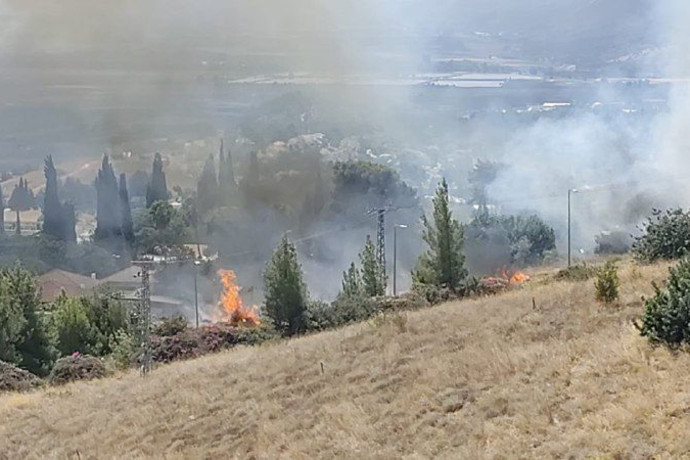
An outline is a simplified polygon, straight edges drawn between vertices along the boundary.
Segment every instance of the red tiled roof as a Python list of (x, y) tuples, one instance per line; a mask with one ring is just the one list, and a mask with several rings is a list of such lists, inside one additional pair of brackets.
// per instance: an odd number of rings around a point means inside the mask
[(99, 281), (88, 277), (58, 269), (54, 269), (46, 273), (38, 278), (38, 284), (42, 291), (41, 295), (43, 302), (53, 302), (60, 294), (64, 290), (68, 296), (79, 296), (87, 294), (99, 285)]

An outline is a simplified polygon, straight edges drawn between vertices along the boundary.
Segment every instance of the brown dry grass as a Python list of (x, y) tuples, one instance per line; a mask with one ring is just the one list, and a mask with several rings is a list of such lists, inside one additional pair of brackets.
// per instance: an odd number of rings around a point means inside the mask
[(622, 299), (616, 307), (595, 304), (592, 283), (536, 283), (504, 296), (451, 304), (417, 312), (378, 318), (364, 324), (283, 343), (244, 349), (159, 368), (145, 380), (132, 373), (118, 378), (19, 395), (0, 396), (0, 459), (217, 458), (467, 458), (537, 458), (672, 459), (688, 457), (690, 422), (690, 356), (650, 348), (630, 323), (642, 313), (641, 295), (650, 293), (649, 281), (666, 278), (666, 266), (635, 268), (627, 265), (622, 272)]

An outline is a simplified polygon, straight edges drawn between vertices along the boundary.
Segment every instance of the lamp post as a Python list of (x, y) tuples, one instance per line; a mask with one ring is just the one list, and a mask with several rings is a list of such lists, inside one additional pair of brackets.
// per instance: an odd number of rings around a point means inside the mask
[(197, 330), (199, 327), (199, 315), (198, 294), (198, 284), (197, 277), (198, 279), (197, 267), (201, 265), (201, 263), (199, 260), (195, 260), (193, 269), (194, 273), (194, 282), (195, 304), (195, 323)]
[(580, 192), (578, 189), (568, 189), (568, 201), (567, 220), (568, 218), (567, 227), (567, 249), (568, 267), (571, 267), (571, 224), (572, 220), (571, 215), (571, 208), (572, 194)]
[(397, 296), (397, 228), (404, 229), (408, 228), (407, 225), (394, 225), (394, 237), (393, 246), (394, 250), (393, 255), (393, 296)]

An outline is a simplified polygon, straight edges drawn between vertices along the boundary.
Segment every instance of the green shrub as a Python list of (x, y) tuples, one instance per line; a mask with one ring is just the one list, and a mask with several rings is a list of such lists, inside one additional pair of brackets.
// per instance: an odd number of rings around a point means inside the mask
[(137, 345), (133, 337), (126, 332), (122, 330), (116, 333), (113, 339), (110, 347), (112, 351), (110, 355), (118, 369), (126, 369), (132, 366), (136, 362)]
[(36, 376), (25, 370), (6, 362), (0, 361), (0, 392), (5, 391), (27, 391), (36, 388), (41, 384), (41, 380)]
[(645, 310), (640, 329), (641, 334), (646, 337), (653, 343), (666, 345), (673, 349), (681, 346), (690, 344), (690, 259), (685, 258), (677, 266), (670, 269), (670, 275), (663, 289), (654, 284), (655, 294), (652, 298), (645, 300)]
[(31, 274), (19, 266), (13, 268), (0, 270), (0, 359), (16, 365), (33, 373), (42, 376), (47, 374), (55, 357), (55, 351), (50, 341), (44, 314), (41, 308), (39, 291)]
[(178, 315), (168, 318), (161, 318), (159, 322), (155, 325), (153, 333), (159, 336), (172, 336), (183, 332), (187, 329), (188, 325), (188, 321), (183, 315)]
[(305, 314), (305, 323), (307, 331), (320, 331), (334, 328), (360, 321), (366, 320), (381, 310), (378, 304), (378, 299), (373, 299), (362, 295), (360, 296), (341, 296), (336, 301), (331, 304), (319, 301), (313, 301), (309, 303), (307, 311)]
[(104, 363), (99, 359), (92, 356), (76, 353), (71, 356), (61, 358), (57, 360), (49, 376), (49, 382), (54, 385), (58, 385), (80, 380), (90, 380), (106, 376), (106, 369)]
[(116, 334), (120, 331), (130, 332), (130, 318), (124, 302), (107, 293), (99, 293), (91, 297), (71, 298), (60, 296), (53, 305), (52, 321), (52, 328), (58, 350), (64, 356), (77, 352), (99, 356), (103, 356), (112, 353), (111, 345), (115, 343)]
[(597, 271), (594, 267), (590, 266), (583, 262), (584, 263), (573, 265), (570, 267), (560, 270), (556, 275), (556, 280), (573, 281), (586, 281), (597, 275)]
[(648, 263), (660, 260), (674, 260), (685, 256), (690, 248), (690, 213), (684, 212), (681, 208), (664, 211), (654, 210), (652, 215), (643, 226), (643, 234), (635, 238), (633, 245), (633, 251), (635, 258), (639, 261)]
[(616, 265), (612, 262), (608, 262), (605, 266), (597, 270), (597, 276), (595, 282), (595, 294), (598, 301), (606, 303), (611, 303), (617, 300), (619, 296), (619, 290), (620, 282), (617, 271)]

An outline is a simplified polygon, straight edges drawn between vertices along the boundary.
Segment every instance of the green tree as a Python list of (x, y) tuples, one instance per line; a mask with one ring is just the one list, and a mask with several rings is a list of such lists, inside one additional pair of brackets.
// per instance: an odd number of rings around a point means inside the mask
[(447, 288), (456, 293), (460, 291), (468, 277), (468, 273), (464, 266), (465, 257), (463, 252), (464, 240), (464, 231), (458, 221), (454, 219), (450, 207), (450, 200), (448, 184), (444, 178), (437, 190), (433, 202), (433, 222), (429, 221), (426, 216), (421, 217), (424, 227), (423, 238), (429, 248), (419, 259), (417, 269), (414, 275), (416, 281), (423, 284), (428, 284)]
[(21, 177), (19, 182), (15, 187), (9, 200), (8, 205), (16, 214), (16, 234), (21, 236), (21, 220), (20, 213), (28, 210), (34, 207), (35, 203), (35, 200), (32, 192), (28, 185), (28, 181), (26, 181)]
[(386, 283), (385, 268), (380, 266), (376, 253), (376, 249), (369, 235), (367, 235), (366, 242), (363, 250), (359, 256), (362, 267), (362, 285), (364, 293), (370, 297), (385, 296)]
[(363, 296), (364, 292), (361, 274), (353, 261), (347, 271), (343, 273), (343, 278), (341, 291), (338, 296), (338, 298), (358, 298)]
[(153, 161), (151, 178), (146, 191), (146, 199), (147, 207), (151, 207), (156, 201), (167, 201), (169, 197), (169, 192), (167, 186), (167, 182), (163, 167), (163, 161), (160, 153), (156, 153)]
[[(62, 203), (59, 197), (57, 172), (51, 155), (45, 159), (44, 171), (46, 186), (44, 196), (43, 214), (44, 218), (43, 233), (48, 236), (60, 240), (73, 242), (76, 241), (76, 218), (74, 206), (70, 203)], [(65, 181), (65, 186), (73, 183)]]
[(210, 155), (205, 164), (201, 175), (197, 185), (197, 199), (198, 209), (203, 213), (207, 212), (216, 206), (219, 193), (216, 171), (213, 155)]
[(55, 356), (54, 350), (49, 339), (45, 322), (40, 310), (40, 294), (33, 277), (30, 273), (19, 266), (13, 268), (0, 270), (0, 360), (15, 364), (37, 375), (46, 375), (49, 371)]
[(219, 155), (218, 186), (220, 192), (223, 197), (231, 193), (235, 190), (236, 184), (234, 174), (234, 167), (230, 149), (227, 150), (227, 156), (225, 153), (223, 140), (221, 140)]
[(56, 339), (56, 345), (62, 355), (67, 355), (76, 352), (101, 356), (111, 353), (117, 341), (119, 331), (129, 332), (129, 316), (124, 303), (106, 292), (91, 297), (69, 298), (63, 295), (56, 300), (52, 317), (52, 325)]
[(619, 296), (619, 290), (620, 282), (615, 263), (608, 261), (605, 266), (597, 271), (597, 277), (595, 281), (595, 294), (598, 301), (609, 304), (617, 300)]
[(123, 173), (120, 175), (119, 188), (120, 207), (122, 218), (122, 235), (130, 247), (134, 244), (135, 237), (134, 232), (133, 221), (129, 196), (127, 185), (126, 175)]
[(116, 241), (122, 234), (122, 221), (120, 209), (120, 201), (117, 180), (112, 166), (107, 155), (104, 155), (102, 162), (101, 168), (98, 172), (97, 178), (95, 183), (97, 191), (97, 224), (94, 236), (97, 241), (105, 242), (115, 249), (117, 245)]
[(299, 263), (295, 246), (285, 236), (273, 254), (264, 273), (265, 297), (265, 311), (273, 321), (277, 329), (286, 335), (294, 335), (304, 330), (304, 315), (307, 309), (308, 301), (307, 289), (303, 279), (302, 269)]
[(652, 343), (665, 345), (673, 349), (690, 344), (690, 259), (684, 257), (677, 266), (670, 269), (670, 276), (662, 289), (654, 283), (655, 295), (645, 301), (645, 310), (642, 320), (642, 324), (638, 326), (642, 335), (648, 338)]

